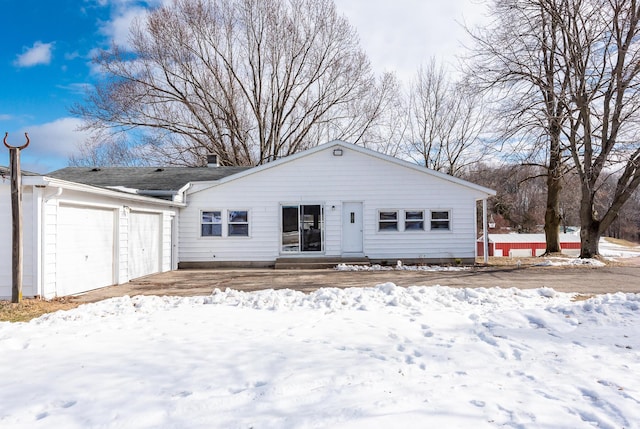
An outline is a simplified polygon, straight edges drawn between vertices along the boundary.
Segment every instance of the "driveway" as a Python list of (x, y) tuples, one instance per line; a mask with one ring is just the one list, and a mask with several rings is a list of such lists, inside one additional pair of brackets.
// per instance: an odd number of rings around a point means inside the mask
[(116, 296), (131, 295), (167, 295), (186, 296), (209, 295), (216, 287), (222, 290), (229, 288), (245, 291), (254, 291), (264, 289), (291, 289), (308, 292), (324, 287), (360, 287), (373, 286), (390, 281), (399, 286), (426, 286), (439, 285), (453, 287), (516, 287), (525, 289), (530, 288), (549, 287), (558, 291), (585, 294), (598, 294), (620, 292), (640, 293), (640, 266), (634, 265), (590, 267), (475, 267), (462, 271), (338, 271), (330, 269), (318, 270), (231, 269), (193, 270), (180, 270), (148, 276), (125, 284), (91, 291), (74, 297), (75, 302), (92, 302)]

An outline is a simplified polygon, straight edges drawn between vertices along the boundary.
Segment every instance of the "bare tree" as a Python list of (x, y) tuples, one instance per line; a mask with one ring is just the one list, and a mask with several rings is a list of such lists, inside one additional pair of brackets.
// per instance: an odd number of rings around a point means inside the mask
[(384, 85), (376, 85), (367, 57), (361, 49), (355, 31), (345, 18), (338, 15), (332, 0), (174, 0), (171, 4), (151, 11), (145, 20), (136, 22), (131, 29), (129, 50), (116, 46), (100, 54), (95, 60), (107, 77), (88, 98), (85, 103), (74, 107), (73, 112), (85, 119), (87, 128), (117, 131), (145, 130), (150, 146), (162, 157), (181, 164), (198, 164), (207, 152), (216, 153), (224, 165), (258, 165), (318, 144), (321, 138), (356, 138), (364, 133), (380, 113), (377, 103), (368, 97), (384, 96)]
[[(570, 7), (564, 21), (564, 54), (571, 76), (571, 125), (568, 133), (572, 158), (580, 178), (581, 194), (580, 216), (581, 220), (581, 257), (587, 258), (598, 255), (598, 245), (600, 237), (610, 227), (624, 205), (640, 185), (640, 129), (639, 125), (640, 97), (640, 4), (635, 0), (566, 0)], [(618, 172), (615, 188), (604, 206), (597, 210), (595, 205), (602, 187), (613, 172)]]
[(78, 148), (78, 153), (69, 157), (69, 165), (74, 166), (84, 166), (88, 167), (107, 166), (131, 166), (150, 165), (150, 160), (145, 158), (139, 147), (134, 147), (129, 144), (125, 136), (120, 134), (114, 135), (102, 130), (95, 130)]
[(566, 99), (569, 82), (561, 53), (562, 43), (561, 19), (566, 7), (564, 0), (495, 0), (492, 4), (491, 14), (494, 20), (488, 27), (470, 31), (476, 43), (471, 59), (469, 73), (473, 75), (475, 84), (490, 93), (496, 101), (496, 123), (501, 129), (501, 140), (507, 142), (517, 141), (512, 152), (506, 153), (509, 158), (515, 153), (526, 164), (543, 166), (547, 192), (545, 218), (546, 254), (560, 252), (559, 229), (561, 221), (560, 198), (562, 187), (562, 177), (566, 169), (563, 154), (563, 131), (568, 115)]
[(470, 163), (478, 161), (482, 155), (480, 136), (486, 124), (486, 117), (482, 114), (483, 104), (482, 98), (460, 82), (454, 81), (441, 64), (432, 59), (418, 70), (416, 77), (409, 90), (406, 112), (407, 131), (404, 135), (406, 152), (409, 157), (418, 163), (435, 170), (443, 171), (456, 176), (460, 170)]

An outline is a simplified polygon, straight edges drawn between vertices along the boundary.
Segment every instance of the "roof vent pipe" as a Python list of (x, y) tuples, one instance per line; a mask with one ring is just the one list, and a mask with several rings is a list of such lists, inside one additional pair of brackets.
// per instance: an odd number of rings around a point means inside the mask
[(207, 157), (207, 167), (219, 167), (218, 156), (215, 154), (208, 154)]

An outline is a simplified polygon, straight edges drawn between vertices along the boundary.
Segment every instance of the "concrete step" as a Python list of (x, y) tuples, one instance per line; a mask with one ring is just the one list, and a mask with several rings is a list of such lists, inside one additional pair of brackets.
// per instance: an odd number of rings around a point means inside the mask
[(282, 257), (275, 260), (275, 269), (320, 269), (333, 268), (339, 264), (358, 265), (370, 265), (369, 258), (365, 257)]

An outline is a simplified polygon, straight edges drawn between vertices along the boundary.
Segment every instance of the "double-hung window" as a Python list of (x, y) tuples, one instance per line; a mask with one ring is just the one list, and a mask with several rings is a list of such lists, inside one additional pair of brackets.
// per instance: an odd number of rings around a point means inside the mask
[(379, 215), (378, 228), (379, 231), (398, 231), (398, 211), (386, 210), (384, 211), (379, 211)]
[(249, 236), (249, 220), (248, 211), (244, 210), (228, 210), (228, 236), (232, 237), (245, 236), (245, 237)]
[(405, 218), (404, 227), (405, 231), (417, 231), (424, 230), (424, 211), (420, 210), (404, 210)]
[(201, 211), (201, 237), (218, 237), (222, 236), (222, 211)]
[(450, 230), (450, 211), (431, 211), (431, 230)]

